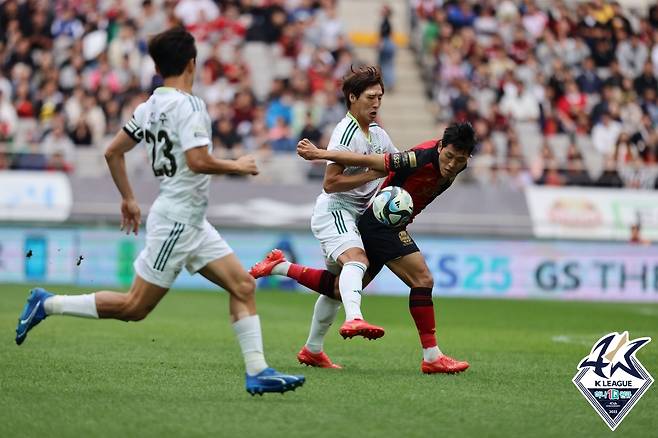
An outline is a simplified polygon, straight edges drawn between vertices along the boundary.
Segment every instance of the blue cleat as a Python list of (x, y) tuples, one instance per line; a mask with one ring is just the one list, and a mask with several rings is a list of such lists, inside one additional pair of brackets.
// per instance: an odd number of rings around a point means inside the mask
[(246, 375), (246, 391), (252, 395), (258, 394), (262, 396), (263, 393), (274, 392), (283, 393), (291, 390), (294, 391), (297, 387), (301, 387), (305, 381), (305, 377), (297, 375), (289, 375), (280, 373), (272, 368), (267, 368), (258, 374), (253, 376)]
[(30, 294), (19, 318), (16, 330), (16, 336), (15, 340), (17, 345), (21, 345), (24, 341), (29, 331), (47, 317), (43, 304), (45, 300), (54, 295), (41, 288), (36, 288), (31, 290)]

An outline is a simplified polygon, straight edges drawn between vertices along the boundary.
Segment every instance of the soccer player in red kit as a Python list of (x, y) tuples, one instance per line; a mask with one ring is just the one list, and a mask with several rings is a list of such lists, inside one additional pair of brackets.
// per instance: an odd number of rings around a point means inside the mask
[[(347, 166), (362, 166), (389, 173), (382, 186), (399, 186), (409, 191), (414, 203), (414, 212), (411, 220), (439, 195), (448, 189), (458, 174), (465, 169), (476, 143), (475, 134), (470, 123), (453, 123), (445, 130), (442, 139), (426, 141), (405, 152), (374, 155), (362, 155), (340, 151), (330, 151), (319, 149), (306, 139), (298, 143), (298, 154), (307, 160), (326, 159)], [(432, 298), (433, 278), (423, 256), (406, 229), (408, 223), (401, 227), (393, 227), (382, 224), (376, 219), (371, 205), (360, 218), (358, 226), (370, 264), (364, 280), (364, 287), (374, 278), (385, 265), (410, 288), (409, 309), (418, 330), (423, 351), (422, 373), (460, 373), (469, 367), (468, 362), (456, 360), (442, 353), (437, 344), (435, 333), (435, 318)], [(282, 252), (275, 249), (262, 261), (252, 267), (250, 273), (256, 278), (269, 275), (284, 275), (294, 279), (304, 286), (335, 299), (341, 299), (335, 290), (336, 277), (328, 271), (305, 267), (287, 262)], [(308, 365), (329, 368), (338, 368), (322, 350), (318, 353), (311, 352), (305, 345), (298, 354), (298, 360)], [(332, 322), (313, 319), (310, 330), (326, 330)]]

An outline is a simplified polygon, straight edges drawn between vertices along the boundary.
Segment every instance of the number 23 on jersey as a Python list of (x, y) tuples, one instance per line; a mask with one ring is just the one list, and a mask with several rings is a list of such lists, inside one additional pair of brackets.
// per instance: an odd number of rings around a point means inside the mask
[(161, 129), (155, 133), (148, 130), (144, 130), (144, 135), (145, 141), (151, 146), (152, 169), (156, 177), (164, 176), (171, 177), (175, 175), (177, 168), (175, 157), (171, 152), (173, 145), (166, 130)]

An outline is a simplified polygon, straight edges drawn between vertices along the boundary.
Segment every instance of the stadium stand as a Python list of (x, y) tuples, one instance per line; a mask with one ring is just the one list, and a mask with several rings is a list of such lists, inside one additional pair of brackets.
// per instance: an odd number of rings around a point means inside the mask
[[(199, 82), (194, 91), (206, 101), (212, 116), (216, 153), (224, 157), (234, 157), (244, 153), (256, 153), (278, 173), (264, 178), (288, 177), (295, 160), (292, 153), (301, 132), (319, 132), (318, 142), (345, 115), (340, 94), (340, 80), (355, 61), (337, 15), (334, 1), (269, 1), (152, 0), (115, 2), (111, 1), (28, 1), (8, 0), (0, 4), (0, 140), (7, 167), (18, 169), (38, 169), (57, 168), (89, 176), (104, 171), (100, 152), (139, 102), (144, 100), (159, 81), (146, 50), (148, 36), (166, 27), (181, 24), (187, 27), (197, 38)], [(140, 165), (133, 163), (132, 170), (139, 172)]]
[[(412, 0), (412, 44), (423, 71), (428, 94), (435, 103), (437, 121), (446, 122), (452, 119), (468, 119), (474, 123), (482, 140), (481, 152), (488, 158), (477, 159), (479, 175), (475, 179), (487, 184), (507, 184), (511, 180), (500, 176), (509, 172), (527, 174), (525, 181), (553, 185), (590, 185), (650, 188), (657, 186), (658, 136), (658, 119), (656, 115), (656, 98), (658, 67), (658, 6), (649, 2), (635, 2), (640, 8), (623, 8), (619, 2), (594, 1), (590, 2), (480, 1), (456, 1)], [(581, 157), (588, 178), (573, 169), (578, 166), (572, 159)]]
[[(160, 83), (145, 49), (148, 36), (165, 27), (182, 24), (195, 34), (199, 47), (197, 93), (209, 104), (218, 156), (235, 157), (245, 153), (257, 153), (263, 169), (262, 182), (282, 180), (291, 184), (321, 174), (321, 167), (310, 167), (296, 160), (292, 151), (298, 138), (312, 134), (320, 145), (326, 144), (331, 127), (345, 114), (338, 82), (353, 64), (358, 63), (334, 0), (180, 0), (78, 1), (6, 0), (0, 6), (0, 165), (13, 169), (57, 169), (89, 177), (105, 171), (101, 153), (111, 135), (128, 119), (134, 107)], [(623, 186), (633, 188), (658, 187), (658, 6), (628, 9), (615, 2), (471, 1), (410, 0), (410, 44), (415, 50), (438, 127), (453, 119), (471, 119), (482, 141), (480, 156), (464, 180), (518, 190), (527, 184)], [(143, 168), (138, 154), (129, 165), (132, 173), (139, 175)]]

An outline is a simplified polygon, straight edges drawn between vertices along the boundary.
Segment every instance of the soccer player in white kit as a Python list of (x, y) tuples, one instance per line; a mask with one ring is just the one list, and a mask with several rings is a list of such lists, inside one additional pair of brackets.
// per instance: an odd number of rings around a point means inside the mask
[[(384, 335), (384, 329), (364, 321), (361, 309), (362, 280), (368, 266), (368, 262), (357, 226), (357, 218), (363, 213), (386, 173), (362, 167), (346, 167), (334, 162), (328, 162), (323, 185), (323, 191), (317, 198), (311, 222), (311, 228), (314, 235), (320, 242), (328, 270), (336, 274), (340, 271), (339, 280), (339, 289), (345, 312), (345, 321), (338, 332), (345, 338), (360, 336), (370, 339), (376, 339)], [(378, 112), (384, 92), (384, 87), (379, 71), (374, 67), (365, 67), (351, 73), (345, 78), (342, 88), (348, 111), (345, 117), (334, 129), (327, 149), (365, 154), (382, 154), (398, 152), (385, 131), (374, 122)], [(323, 363), (327, 366), (335, 367), (323, 351), (323, 340), (340, 307), (340, 301), (321, 295), (316, 302), (308, 340), (297, 356), (300, 362), (308, 364)], [(256, 278), (266, 275), (286, 275), (293, 278), (304, 277), (304, 272), (289, 272), (290, 263), (278, 263), (277, 257), (283, 257), (281, 252), (274, 251), (249, 271)]]
[(246, 156), (235, 160), (220, 160), (212, 157), (211, 120), (203, 101), (191, 93), (196, 67), (196, 49), (193, 36), (182, 28), (174, 28), (154, 36), (149, 43), (149, 52), (155, 63), (158, 72), (164, 79), (164, 86), (157, 88), (147, 101), (137, 107), (132, 118), (114, 138), (104, 154), (114, 181), (122, 196), (122, 231), (138, 233), (141, 213), (127, 176), (124, 155), (140, 143), (146, 148), (153, 173), (160, 180), (160, 193), (150, 209), (146, 225), (146, 245), (134, 263), (136, 276), (128, 294), (104, 291), (78, 296), (55, 295), (40, 288), (33, 289), (20, 317), (16, 331), (16, 344), (22, 344), (31, 328), (50, 315), (67, 315), (91, 318), (109, 318), (127, 321), (143, 320), (165, 295), (184, 266), (191, 273), (197, 272), (229, 292), (231, 320), (244, 357), (246, 372), (246, 389), (251, 395), (292, 390), (304, 384), (304, 377), (282, 374), (269, 367), (264, 358), (261, 329), (255, 301), (255, 281), (245, 270), (227, 243), (205, 217), (209, 193), (210, 175), (232, 173), (254, 176), (258, 171), (253, 157)]

